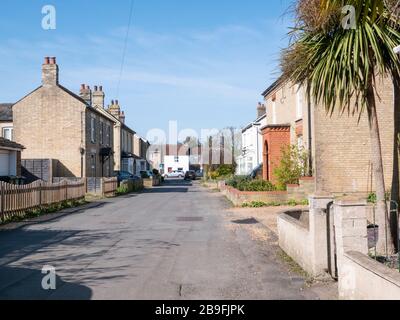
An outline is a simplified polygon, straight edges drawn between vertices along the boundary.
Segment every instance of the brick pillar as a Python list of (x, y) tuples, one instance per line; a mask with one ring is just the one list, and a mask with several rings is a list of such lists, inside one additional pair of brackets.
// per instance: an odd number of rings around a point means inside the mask
[(340, 299), (343, 299), (349, 296), (354, 296), (357, 287), (356, 280), (353, 268), (349, 267), (348, 259), (344, 255), (351, 251), (359, 253), (367, 257), (368, 253), (367, 215), (367, 204), (366, 200), (347, 199), (335, 201), (334, 209), (335, 215), (335, 224), (336, 244), (339, 284), (338, 282)]
[(327, 209), (329, 204), (333, 202), (333, 196), (329, 194), (319, 194), (313, 195), (309, 197), (310, 207), (309, 220), (311, 244), (312, 248), (310, 258), (312, 262), (313, 271), (313, 275), (317, 277), (325, 275), (328, 268), (328, 228)]

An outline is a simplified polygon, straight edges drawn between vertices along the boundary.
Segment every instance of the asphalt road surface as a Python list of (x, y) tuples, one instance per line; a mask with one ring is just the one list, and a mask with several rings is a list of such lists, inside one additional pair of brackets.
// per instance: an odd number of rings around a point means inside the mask
[[(91, 207), (72, 214), (51, 217), (44, 221), (27, 223), (27, 225), (9, 230), (0, 229), (0, 299), (163, 299), (317, 299), (314, 293), (304, 288), (304, 279), (289, 275), (287, 268), (276, 259), (274, 244), (254, 240), (249, 232), (238, 221), (232, 222), (225, 213), (230, 204), (220, 195), (201, 187), (199, 183), (170, 180), (163, 186), (140, 194), (105, 200)], [(54, 267), (56, 272), (56, 290), (42, 290), (42, 268), (46, 265)]]

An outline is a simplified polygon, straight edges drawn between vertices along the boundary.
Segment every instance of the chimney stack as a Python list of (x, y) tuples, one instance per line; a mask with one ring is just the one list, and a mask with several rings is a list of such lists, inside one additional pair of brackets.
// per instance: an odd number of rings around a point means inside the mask
[(263, 104), (259, 102), (257, 108), (257, 118), (259, 118), (265, 115), (266, 113), (266, 106)]
[(87, 104), (91, 106), (92, 104), (92, 92), (89, 86), (82, 84), (81, 87), (80, 92), (80, 96)]
[(42, 66), (42, 84), (44, 87), (48, 87), (57, 86), (59, 83), (59, 69), (57, 64), (56, 63), (56, 58), (54, 57), (45, 57), (44, 62)]
[(94, 91), (92, 95), (92, 102), (94, 107), (103, 108), (104, 110), (105, 104), (104, 105), (105, 100), (105, 95), (103, 91), (103, 87), (101, 86), (96, 86), (98, 85), (94, 86)]
[(122, 111), (119, 118), (122, 123), (125, 124), (125, 121), (126, 119), (124, 111)]
[(119, 101), (117, 100), (113, 101), (112, 99), (111, 104), (108, 109), (108, 112), (114, 116), (116, 118), (120, 120), (121, 112), (120, 106), (119, 105)]

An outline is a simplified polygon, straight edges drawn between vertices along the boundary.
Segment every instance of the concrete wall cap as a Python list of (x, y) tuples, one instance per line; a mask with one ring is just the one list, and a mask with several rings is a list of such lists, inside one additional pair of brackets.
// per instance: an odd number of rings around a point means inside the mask
[(347, 206), (367, 206), (367, 200), (365, 199), (361, 199), (356, 197), (348, 196), (349, 197), (344, 197), (336, 199), (335, 201), (335, 205), (346, 207)]
[(391, 269), (380, 263), (359, 252), (353, 251), (348, 251), (343, 255), (355, 263), (368, 270), (378, 276), (386, 280), (399, 287), (400, 287), (400, 273), (396, 269)]
[(310, 195), (310, 199), (331, 199), (332, 201), (334, 200), (334, 196), (332, 194), (323, 192), (320, 192)]

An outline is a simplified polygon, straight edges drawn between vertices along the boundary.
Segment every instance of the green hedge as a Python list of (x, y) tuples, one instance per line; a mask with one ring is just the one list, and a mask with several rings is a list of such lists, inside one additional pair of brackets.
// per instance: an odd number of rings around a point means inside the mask
[(237, 176), (227, 181), (227, 185), (239, 190), (239, 191), (258, 192), (263, 192), (274, 191), (278, 190), (276, 188), (271, 182), (262, 180), (253, 180), (247, 177), (243, 177)]

